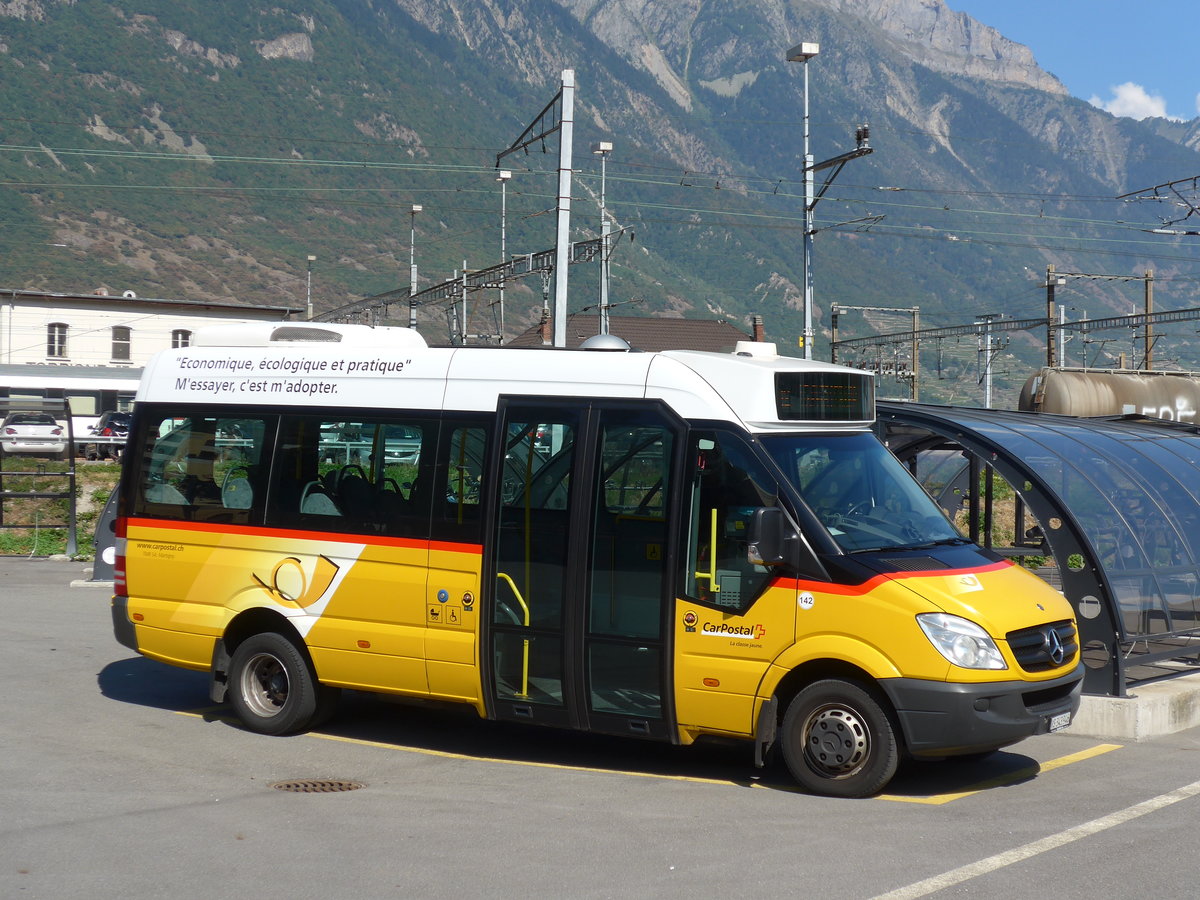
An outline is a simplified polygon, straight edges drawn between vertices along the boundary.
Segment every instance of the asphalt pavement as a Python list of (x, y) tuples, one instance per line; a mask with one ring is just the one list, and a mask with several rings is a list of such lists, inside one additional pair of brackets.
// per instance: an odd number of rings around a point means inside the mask
[[(262, 737), (242, 730), (207, 699), (206, 676), (141, 659), (113, 640), (107, 588), (87, 584), (89, 563), (0, 557), (0, 683), (4, 683), (0, 740), (0, 898), (172, 898), (645, 897), (997, 898), (1191, 897), (1196, 893), (1195, 823), (1200, 816), (1200, 729), (1128, 745), (1069, 733), (1038, 737), (980, 760), (909, 765), (880, 797), (855, 802), (799, 793), (781, 770), (756, 771), (748, 745), (713, 743), (682, 748), (478, 721), (471, 712), (355, 694), (321, 732), (285, 738)], [(279, 789), (285, 781), (339, 789), (315, 793)]]

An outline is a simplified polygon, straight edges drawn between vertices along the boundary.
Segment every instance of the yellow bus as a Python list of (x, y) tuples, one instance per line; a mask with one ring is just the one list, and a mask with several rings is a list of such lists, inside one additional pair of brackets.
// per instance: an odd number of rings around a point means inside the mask
[(806, 790), (836, 796), (868, 796), (886, 786), (901, 759), (982, 753), (1068, 725), (1078, 706), (1082, 672), (1073, 611), (1063, 597), (1027, 571), (965, 540), (873, 433), (873, 376), (859, 370), (777, 355), (773, 344), (743, 342), (731, 353), (429, 347), (410, 329), (302, 324), (216, 327), (196, 333), (194, 346), (163, 352), (146, 367), (137, 397), (120, 487), (112, 622), (118, 641), (152, 659), (210, 673), (212, 700), (229, 703), (247, 729), (274, 736), (312, 728), (332, 714), (342, 688), (469, 704), (482, 717), (687, 744), (706, 734), (746, 740), (760, 766), (775, 751)]

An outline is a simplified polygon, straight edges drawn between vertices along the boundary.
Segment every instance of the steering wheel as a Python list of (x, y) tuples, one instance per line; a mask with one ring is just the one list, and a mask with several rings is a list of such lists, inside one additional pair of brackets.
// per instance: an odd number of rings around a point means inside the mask
[(848, 509), (842, 514), (846, 518), (856, 518), (868, 516), (873, 508), (870, 499), (864, 499), (850, 505)]

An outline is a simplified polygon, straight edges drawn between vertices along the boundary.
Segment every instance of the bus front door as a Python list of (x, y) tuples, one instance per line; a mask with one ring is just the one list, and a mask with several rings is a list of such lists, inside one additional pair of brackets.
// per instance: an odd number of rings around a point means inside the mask
[(677, 430), (655, 409), (521, 405), (503, 411), (498, 476), (493, 478), (495, 520), (489, 550), (493, 583), (487, 661), (490, 704), (494, 717), (616, 734), (667, 738), (671, 716), (664, 613), (669, 608), (668, 525)]

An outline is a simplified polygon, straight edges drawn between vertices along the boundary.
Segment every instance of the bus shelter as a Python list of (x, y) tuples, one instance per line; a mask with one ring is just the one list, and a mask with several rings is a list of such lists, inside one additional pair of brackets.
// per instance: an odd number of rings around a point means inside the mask
[(878, 434), (977, 543), (1019, 560), (1061, 589), (1076, 611), (1086, 672), (1084, 690), (1090, 694), (1126, 696), (1130, 684), (1163, 677), (1200, 664), (1200, 427), (1137, 416), (1082, 418), (1036, 413), (880, 401), (878, 408)]

